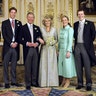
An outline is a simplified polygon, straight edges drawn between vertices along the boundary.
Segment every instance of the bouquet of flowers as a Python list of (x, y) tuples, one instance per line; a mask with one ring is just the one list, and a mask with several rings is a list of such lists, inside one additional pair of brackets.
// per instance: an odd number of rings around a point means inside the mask
[(56, 40), (55, 41), (53, 36), (49, 36), (51, 37), (47, 37), (45, 41), (46, 43), (46, 45), (51, 46), (55, 44)]

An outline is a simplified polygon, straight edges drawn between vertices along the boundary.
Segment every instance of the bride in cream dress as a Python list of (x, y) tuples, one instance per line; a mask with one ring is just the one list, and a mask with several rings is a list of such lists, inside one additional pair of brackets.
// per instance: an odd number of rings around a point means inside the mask
[(56, 86), (58, 86), (58, 78), (57, 63), (57, 57), (56, 50), (56, 46), (55, 46), (57, 42), (57, 33), (55, 28), (50, 26), (52, 26), (52, 19), (51, 17), (47, 15), (47, 17), (46, 15), (43, 21), (42, 21), (44, 26), (46, 27), (41, 28), (41, 30), (43, 38), (44, 41), (43, 42), (40, 38), (42, 46), (41, 51), (40, 60), (39, 75), (39, 83), (40, 87)]

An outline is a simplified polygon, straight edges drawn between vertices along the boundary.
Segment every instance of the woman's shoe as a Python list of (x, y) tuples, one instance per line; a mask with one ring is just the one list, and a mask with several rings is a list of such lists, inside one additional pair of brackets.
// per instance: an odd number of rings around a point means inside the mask
[(65, 79), (64, 78), (60, 86), (61, 87), (63, 87), (65, 83)]
[(70, 84), (70, 80), (67, 80), (64, 86), (62, 87), (67, 88), (68, 88)]

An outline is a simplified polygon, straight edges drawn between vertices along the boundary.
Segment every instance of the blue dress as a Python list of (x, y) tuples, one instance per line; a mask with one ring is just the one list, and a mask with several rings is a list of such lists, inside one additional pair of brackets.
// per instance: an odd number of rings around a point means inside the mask
[[(76, 72), (75, 68), (74, 57), (72, 51), (73, 36), (74, 30), (73, 32), (73, 28), (68, 25), (64, 28), (61, 28), (60, 31), (58, 44), (59, 56), (58, 61), (58, 65), (59, 75), (64, 77), (67, 78), (71, 78), (75, 76), (76, 76)], [(69, 50), (71, 54), (69, 58), (66, 58), (66, 54)]]

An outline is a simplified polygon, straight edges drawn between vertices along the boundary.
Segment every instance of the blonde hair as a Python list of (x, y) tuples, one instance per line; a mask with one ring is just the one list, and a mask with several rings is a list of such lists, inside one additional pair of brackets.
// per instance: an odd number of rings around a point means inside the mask
[(51, 15), (45, 15), (43, 21), (42, 19), (42, 23), (45, 27), (46, 26), (45, 23), (45, 19), (50, 19), (51, 27), (53, 24), (53, 16)]
[[(64, 17), (67, 18), (68, 22), (69, 20), (68, 16), (61, 14), (60, 18), (62, 23), (62, 20)], [(71, 24), (69, 23), (68, 24), (71, 28)]]

